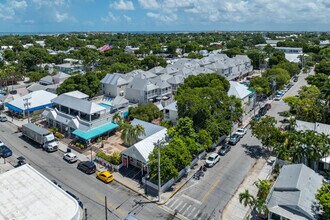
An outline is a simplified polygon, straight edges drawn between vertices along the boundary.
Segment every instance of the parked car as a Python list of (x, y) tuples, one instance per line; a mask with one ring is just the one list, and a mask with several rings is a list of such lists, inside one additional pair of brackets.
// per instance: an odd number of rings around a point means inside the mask
[(17, 94), (17, 90), (12, 90), (8, 92), (11, 94)]
[(113, 175), (108, 171), (101, 171), (103, 172), (98, 172), (96, 176), (96, 178), (106, 183), (109, 183), (113, 181), (114, 179)]
[(72, 193), (68, 191), (65, 192), (68, 194), (76, 200), (77, 200), (78, 203), (81, 208), (83, 209), (83, 207), (84, 207), (82, 202), (81, 202), (79, 198)]
[(220, 149), (219, 148), (218, 154), (222, 156), (223, 156), (231, 150), (231, 146), (228, 144), (223, 145)]
[(274, 100), (276, 101), (280, 101), (282, 96), (280, 95), (276, 95)]
[(65, 153), (63, 157), (64, 160), (70, 163), (74, 163), (77, 162), (78, 159), (76, 155), (75, 154), (70, 152), (71, 153)]
[(237, 134), (241, 136), (242, 137), (246, 134), (247, 130), (246, 128), (241, 128), (237, 129), (237, 130), (235, 134)]
[(0, 115), (0, 122), (6, 122), (8, 120), (6, 116), (4, 115)]
[(237, 134), (233, 134), (230, 138), (228, 143), (231, 145), (236, 145), (239, 141), (241, 137), (241, 136)]
[(4, 144), (0, 139), (0, 146), (4, 145)]
[(216, 163), (220, 161), (220, 158), (218, 154), (216, 153), (211, 153), (207, 159), (206, 158), (205, 165), (208, 167), (213, 167)]
[(87, 174), (92, 174), (96, 172), (96, 167), (94, 163), (95, 162), (89, 161), (83, 161), (79, 163), (78, 164), (77, 169), (78, 169)]
[(259, 109), (258, 114), (262, 116), (266, 115), (267, 111), (268, 110), (264, 107), (263, 107)]
[(296, 82), (298, 81), (298, 76), (296, 75), (293, 77), (293, 81)]
[(261, 119), (261, 115), (257, 114), (251, 118), (253, 119), (251, 120), (259, 121)]
[(12, 156), (12, 152), (13, 153), (7, 146), (3, 145), (1, 146), (0, 147), (0, 157), (6, 158)]
[(266, 103), (264, 107), (267, 111), (271, 109), (271, 105), (272, 104), (268, 103), (267, 104)]

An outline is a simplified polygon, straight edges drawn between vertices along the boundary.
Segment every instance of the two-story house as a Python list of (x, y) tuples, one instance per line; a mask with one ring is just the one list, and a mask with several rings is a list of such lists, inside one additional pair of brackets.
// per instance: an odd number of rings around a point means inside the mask
[(126, 77), (122, 75), (124, 74), (114, 73), (112, 74), (108, 74), (101, 80), (102, 86), (102, 94), (106, 96), (113, 97), (120, 96), (124, 96), (126, 92), (126, 87), (129, 83), (129, 81), (124, 78)]
[(147, 79), (135, 78), (127, 85), (126, 90), (126, 99), (133, 103), (146, 103), (155, 101), (158, 96), (159, 87), (154, 84), (149, 80)]

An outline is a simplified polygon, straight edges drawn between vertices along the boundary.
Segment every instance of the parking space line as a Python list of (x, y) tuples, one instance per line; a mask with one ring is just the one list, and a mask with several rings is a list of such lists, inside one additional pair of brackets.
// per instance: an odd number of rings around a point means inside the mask
[(204, 202), (209, 195), (216, 187), (219, 183), (220, 181), (220, 179), (218, 179), (211, 187), (203, 197), (201, 201), (203, 204)]
[(171, 209), (174, 205), (175, 204), (177, 204), (175, 203), (179, 201), (180, 200), (176, 199), (174, 201), (170, 206)]
[(187, 205), (189, 204), (185, 203), (183, 206), (178, 212), (181, 213), (186, 206)]
[(177, 210), (177, 209), (183, 202), (184, 201), (180, 201), (179, 204), (172, 210)]

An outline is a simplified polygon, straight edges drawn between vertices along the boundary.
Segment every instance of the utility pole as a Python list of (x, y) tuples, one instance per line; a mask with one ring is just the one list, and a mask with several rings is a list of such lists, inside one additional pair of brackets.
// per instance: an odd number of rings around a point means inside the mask
[(162, 201), (161, 200), (161, 183), (160, 168), (160, 153), (161, 141), (159, 140), (157, 141), (158, 149), (158, 202)]
[(233, 112), (235, 109), (232, 105), (232, 103), (229, 107), (231, 111), (230, 121), (231, 125), (229, 138), (231, 138), (233, 126)]
[(28, 101), (32, 98), (31, 97), (28, 97), (23, 99), (25, 101), (24, 105), (25, 109), (25, 112), (27, 112), (28, 119), (28, 123), (30, 123), (29, 110), (29, 106), (32, 104)]
[(105, 195), (105, 220), (108, 220), (108, 217), (107, 212), (108, 214), (107, 209), (107, 198)]

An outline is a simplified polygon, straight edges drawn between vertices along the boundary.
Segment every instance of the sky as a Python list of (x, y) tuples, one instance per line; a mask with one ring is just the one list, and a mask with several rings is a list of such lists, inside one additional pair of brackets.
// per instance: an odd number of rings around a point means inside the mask
[(151, 32), (156, 31), (278, 31), (330, 31), (330, 0), (0, 0), (0, 32), (56, 32), (89, 31), (130, 32), (141, 31)]

